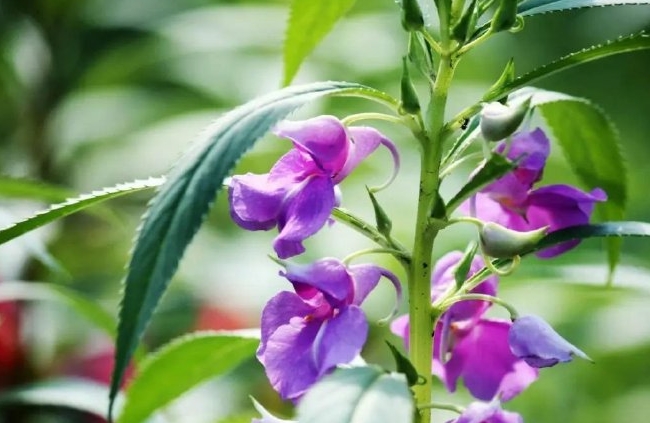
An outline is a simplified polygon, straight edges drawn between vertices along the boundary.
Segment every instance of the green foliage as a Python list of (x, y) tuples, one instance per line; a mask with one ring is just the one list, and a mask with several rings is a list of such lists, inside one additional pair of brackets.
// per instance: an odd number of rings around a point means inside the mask
[(152, 188), (160, 186), (164, 180), (163, 178), (151, 178), (146, 180), (120, 184), (74, 198), (68, 200), (62, 203), (53, 205), (48, 209), (38, 213), (29, 218), (16, 223), (4, 229), (0, 230), (0, 244), (5, 243), (21, 235), (66, 216), (85, 209), (89, 207), (110, 199)]
[(332, 29), (336, 22), (345, 15), (354, 4), (356, 0), (292, 0), (290, 14), (284, 47), (284, 70), (283, 85), (289, 85), (293, 79), (303, 61)]
[(388, 215), (377, 200), (373, 192), (369, 189), (367, 189), (368, 194), (370, 198), (373, 208), (375, 216), (376, 225), (378, 232), (388, 238), (392, 229), (392, 221)]
[(522, 16), (529, 16), (543, 13), (558, 12), (582, 8), (601, 7), (606, 6), (639, 5), (650, 4), (649, 0), (530, 0), (522, 2), (519, 6), (518, 11)]
[(478, 243), (474, 241), (471, 241), (464, 252), (463, 256), (456, 267), (454, 273), (454, 277), (456, 284), (457, 289), (460, 289), (466, 280), (469, 274), (474, 257), (476, 255), (478, 248)]
[(493, 153), (487, 161), (456, 194), (453, 198), (448, 201), (447, 206), (447, 210), (453, 211), (463, 202), (489, 184), (512, 170), (515, 166), (515, 164), (499, 154)]
[(127, 390), (123, 411), (117, 419), (117, 423), (141, 423), (156, 411), (198, 384), (216, 376), (223, 374), (253, 356), (259, 343), (259, 335), (234, 332), (200, 332), (176, 339), (148, 357)]
[(118, 336), (116, 347), (116, 362), (111, 385), (111, 399), (116, 394), (128, 362), (157, 305), (177, 267), (178, 263), (186, 248), (202, 223), (224, 180), (243, 154), (276, 123), (304, 103), (328, 95), (352, 95), (373, 97), (388, 102), (388, 95), (357, 84), (342, 82), (322, 82), (286, 88), (256, 99), (227, 113), (205, 130), (201, 139), (176, 165), (152, 202), (143, 220), (130, 261), (119, 317)]
[(336, 370), (332, 375), (324, 378), (310, 389), (298, 406), (298, 420), (302, 423), (387, 423), (402, 422), (407, 423), (412, 421), (414, 412), (413, 400), (404, 375), (397, 373), (386, 373), (379, 369), (372, 367), (355, 367)]
[(397, 373), (398, 372), (405, 375), (408, 385), (412, 386), (418, 383), (419, 377), (415, 368), (409, 359), (403, 354), (393, 345), (389, 342), (385, 341), (391, 352), (395, 361)]

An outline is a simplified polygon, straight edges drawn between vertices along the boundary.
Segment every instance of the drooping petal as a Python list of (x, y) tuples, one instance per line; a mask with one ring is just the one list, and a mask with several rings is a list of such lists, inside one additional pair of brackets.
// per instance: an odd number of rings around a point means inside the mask
[(377, 149), (380, 144), (385, 143), (392, 146), (392, 142), (385, 137), (380, 132), (373, 128), (369, 127), (358, 127), (354, 126), (347, 129), (350, 136), (351, 140), (346, 160), (343, 166), (340, 170), (334, 177), (334, 182), (339, 183), (355, 169), (358, 164)]
[(257, 175), (249, 173), (243, 175), (233, 176), (228, 191), (231, 217), (241, 227), (248, 230), (269, 230), (277, 224), (277, 218), (289, 187), (272, 184), (268, 180), (268, 175)]
[(517, 413), (506, 411), (501, 408), (498, 401), (493, 401), (489, 403), (477, 402), (472, 402), (458, 418), (447, 423), (523, 423), (523, 418)]
[(313, 159), (329, 176), (333, 176), (341, 171), (346, 161), (350, 144), (345, 128), (339, 120), (333, 116), (325, 115), (301, 121), (282, 121), (273, 129), (276, 135), (292, 140), (297, 149), (307, 152)]
[[(589, 223), (590, 218), (596, 202), (601, 202), (607, 199), (606, 193), (599, 189), (594, 189), (589, 194), (569, 185), (549, 185), (532, 191), (529, 196), (526, 216), (531, 230), (548, 225), (550, 232), (571, 226)], [(543, 250), (537, 253), (538, 257), (547, 258), (556, 256), (573, 248), (579, 244), (580, 240), (573, 240)]]
[(365, 316), (363, 312), (359, 307), (352, 305), (340, 310), (339, 314), (328, 320), (323, 324), (313, 347), (313, 355), (318, 371), (318, 376), (321, 377), (340, 364), (348, 363), (357, 357), (366, 341), (368, 332), (368, 324)]
[(311, 177), (305, 181), (297, 191), (289, 194), (286, 203), (281, 211), (278, 224), (280, 231), (279, 235), (275, 238), (273, 245), (276, 252), (281, 259), (288, 258), (300, 254), (305, 250), (302, 241), (315, 233), (324, 226), (330, 215), (335, 203), (334, 187), (330, 178), (324, 177)]
[(313, 297), (313, 289), (323, 293), (330, 304), (334, 307), (338, 307), (350, 303), (349, 298), (354, 295), (354, 285), (352, 276), (344, 264), (336, 258), (323, 258), (309, 264), (304, 264), (288, 263), (286, 267), (286, 271), (283, 275), (292, 282), (298, 294), (305, 299)]
[(571, 361), (574, 355), (585, 359), (591, 361), (586, 354), (563, 338), (547, 323), (539, 317), (530, 315), (521, 317), (515, 320), (509, 332), (508, 340), (513, 354), (518, 357), (524, 360), (531, 366), (538, 368), (554, 366), (560, 362), (567, 362)]
[(389, 280), (395, 289), (396, 297), (395, 307), (388, 318), (393, 317), (396, 313), (402, 299), (402, 289), (401, 284), (396, 275), (386, 269), (371, 264), (352, 265), (348, 268), (353, 277), (353, 281), (355, 289), (353, 298), (351, 298), (351, 304), (360, 305), (371, 291), (375, 288), (382, 276)]
[[(457, 336), (451, 352), (451, 359), (446, 363), (440, 363), (434, 352), (434, 369), (450, 391), (454, 391), (458, 378), (462, 377), (465, 385), (473, 396), (479, 400), (489, 401), (502, 392), (508, 392), (508, 399), (519, 393), (535, 380), (537, 375), (524, 368), (515, 365), (519, 359), (511, 352), (508, 343), (508, 332), (511, 322), (492, 320), (480, 320), (473, 328), (462, 336)], [(436, 340), (435, 344), (440, 348), (440, 341)]]

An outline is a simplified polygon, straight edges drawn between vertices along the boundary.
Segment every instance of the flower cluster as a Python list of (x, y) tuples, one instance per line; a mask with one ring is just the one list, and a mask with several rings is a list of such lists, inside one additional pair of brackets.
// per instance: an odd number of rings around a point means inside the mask
[[(604, 191), (598, 188), (586, 193), (570, 185), (558, 184), (534, 188), (535, 184), (541, 179), (546, 162), (550, 152), (550, 142), (541, 129), (537, 129), (531, 132), (525, 132), (514, 135), (510, 142), (503, 141), (497, 145), (496, 152), (506, 155), (507, 158), (516, 162), (515, 169), (483, 189), (461, 207), (464, 211), (474, 213), (478, 219), (499, 224), (507, 228), (524, 232), (548, 226), (550, 232), (575, 225), (587, 224), (593, 211), (595, 203), (605, 201), (607, 197)], [(543, 258), (554, 257), (576, 246), (580, 241), (573, 240), (539, 251), (537, 255)]]
[(249, 174), (233, 176), (229, 189), (230, 212), (233, 219), (238, 225), (247, 230), (269, 230), (277, 226), (280, 232), (274, 241), (273, 247), (280, 258), (289, 258), (303, 253), (305, 249), (302, 242), (320, 230), (329, 219), (333, 208), (340, 204), (340, 195), (337, 185), (365, 158), (383, 144), (393, 153), (396, 171), (399, 161), (394, 145), (378, 131), (369, 127), (346, 127), (334, 116), (321, 116), (307, 120), (296, 122), (284, 121), (276, 126), (274, 133), (293, 142), (294, 148), (280, 158), (267, 175)]

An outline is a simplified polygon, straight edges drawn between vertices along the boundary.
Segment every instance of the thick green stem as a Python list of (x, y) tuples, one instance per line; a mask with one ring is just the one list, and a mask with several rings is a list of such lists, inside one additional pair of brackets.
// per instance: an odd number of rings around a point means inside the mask
[[(431, 402), (431, 374), (433, 322), (431, 314), (431, 259), (433, 243), (438, 231), (431, 221), (431, 216), (437, 201), (440, 180), (439, 176), (444, 130), (444, 117), (448, 91), (453, 75), (453, 69), (449, 56), (443, 55), (440, 60), (436, 81), (432, 90), (431, 99), (426, 118), (427, 139), (423, 140), (418, 205), (414, 244), (409, 275), (410, 357), (419, 375), (423, 377), (425, 382), (414, 386), (416, 405), (421, 406)], [(430, 423), (430, 409), (420, 409), (420, 423)]]

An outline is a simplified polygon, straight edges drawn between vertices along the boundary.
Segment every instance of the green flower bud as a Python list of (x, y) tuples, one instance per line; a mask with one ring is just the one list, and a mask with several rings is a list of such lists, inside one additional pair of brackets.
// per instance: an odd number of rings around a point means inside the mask
[(401, 21), (403, 28), (407, 31), (418, 31), (424, 27), (424, 19), (419, 5), (417, 0), (402, 0), (402, 6)]
[(480, 230), (480, 241), (483, 252), (489, 256), (496, 258), (511, 258), (528, 252), (547, 234), (548, 226), (543, 227), (532, 231), (525, 232), (521, 232), (509, 229), (492, 222), (486, 222)]
[(517, 24), (517, 12), (518, 0), (501, 0), (501, 1), (492, 19), (490, 31), (494, 33), (502, 31), (508, 30)]
[(484, 106), (480, 114), (481, 118), (480, 126), (482, 135), (486, 141), (498, 141), (506, 138), (514, 133), (518, 128), (522, 122), (530, 108), (530, 97), (527, 100), (515, 107), (504, 105), (498, 102), (489, 103)]
[(401, 107), (403, 111), (410, 114), (414, 114), (420, 112), (420, 106), (416, 91), (411, 81), (410, 74), (406, 57), (403, 57), (403, 70), (400, 87), (401, 89)]

